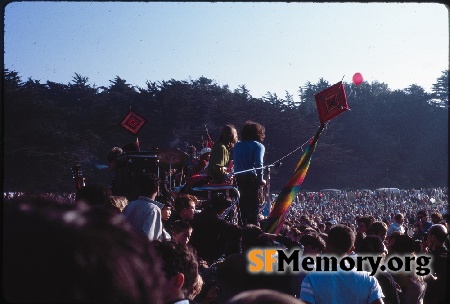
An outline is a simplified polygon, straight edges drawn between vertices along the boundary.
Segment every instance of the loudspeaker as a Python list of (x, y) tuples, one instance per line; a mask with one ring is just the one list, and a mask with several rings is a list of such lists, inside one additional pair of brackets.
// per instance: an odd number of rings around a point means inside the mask
[(152, 173), (159, 176), (159, 163), (156, 152), (152, 151), (141, 151), (137, 152), (125, 152), (119, 155), (117, 161), (118, 165), (117, 166), (115, 178), (113, 178), (112, 191), (114, 196), (126, 196), (129, 202), (138, 199), (139, 195), (139, 180), (141, 175), (147, 173)]

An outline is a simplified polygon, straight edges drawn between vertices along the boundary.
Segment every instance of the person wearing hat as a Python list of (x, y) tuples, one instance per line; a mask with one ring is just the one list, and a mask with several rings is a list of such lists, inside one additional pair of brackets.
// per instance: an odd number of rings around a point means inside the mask
[(196, 164), (193, 168), (192, 171), (192, 175), (195, 175), (201, 173), (207, 169), (211, 154), (211, 148), (206, 147), (202, 149), (200, 153), (200, 156)]

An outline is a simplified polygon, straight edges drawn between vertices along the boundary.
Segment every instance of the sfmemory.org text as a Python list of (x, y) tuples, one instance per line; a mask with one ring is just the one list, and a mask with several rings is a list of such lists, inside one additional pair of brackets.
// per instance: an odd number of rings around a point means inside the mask
[(292, 272), (307, 271), (350, 271), (354, 270), (359, 271), (368, 271), (372, 277), (379, 271), (402, 272), (411, 272), (415, 271), (417, 275), (424, 276), (430, 274), (432, 270), (430, 268), (431, 261), (432, 257), (427, 255), (415, 256), (389, 256), (384, 260), (381, 256), (371, 255), (366, 255), (362, 256), (356, 255), (351, 255), (340, 257), (326, 255), (312, 256), (301, 256), (302, 251), (298, 249), (294, 249), (287, 253), (281, 249), (256, 248), (247, 253), (248, 269), (249, 273), (279, 273), (288, 271)]

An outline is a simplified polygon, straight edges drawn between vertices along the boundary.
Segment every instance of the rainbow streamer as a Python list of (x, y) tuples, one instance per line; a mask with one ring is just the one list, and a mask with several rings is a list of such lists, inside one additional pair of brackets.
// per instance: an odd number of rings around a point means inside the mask
[(291, 178), (285, 185), (275, 201), (266, 223), (266, 232), (271, 233), (279, 233), (291, 204), (298, 193), (308, 170), (312, 156), (317, 144), (318, 139), (326, 124), (321, 124), (318, 130), (312, 139), (311, 139), (309, 144), (297, 165), (294, 174)]

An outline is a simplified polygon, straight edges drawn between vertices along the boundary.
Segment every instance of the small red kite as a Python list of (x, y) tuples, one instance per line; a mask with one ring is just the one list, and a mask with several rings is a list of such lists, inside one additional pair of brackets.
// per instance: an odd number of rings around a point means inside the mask
[(132, 111), (130, 111), (123, 120), (120, 125), (134, 135), (136, 135), (147, 121), (147, 120)]
[(324, 124), (336, 116), (347, 110), (349, 110), (346, 98), (346, 94), (343, 85), (342, 81), (335, 84), (316, 94), (315, 95), (316, 106), (318, 111), (320, 123)]

